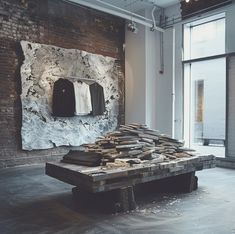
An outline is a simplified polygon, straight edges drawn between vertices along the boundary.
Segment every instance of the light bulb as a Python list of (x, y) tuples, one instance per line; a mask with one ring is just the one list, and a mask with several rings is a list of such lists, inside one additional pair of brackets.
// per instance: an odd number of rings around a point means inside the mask
[(187, 4), (190, 0), (185, 0)]

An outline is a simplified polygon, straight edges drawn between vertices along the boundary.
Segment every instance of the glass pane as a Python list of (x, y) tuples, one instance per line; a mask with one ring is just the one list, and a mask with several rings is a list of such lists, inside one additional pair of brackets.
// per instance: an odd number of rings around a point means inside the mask
[(191, 59), (193, 59), (201, 57), (211, 56), (225, 53), (225, 19), (220, 19), (222, 20), (218, 20), (208, 23), (197, 26), (192, 27), (191, 30)]
[[(194, 59), (199, 58), (211, 56), (225, 53), (225, 18), (215, 19), (213, 20), (210, 18), (212, 17), (201, 20), (192, 22), (184, 25), (184, 60)], [(217, 16), (221, 18), (221, 15)], [(208, 22), (208, 20), (212, 20), (211, 21)]]
[[(213, 153), (217, 156), (224, 156), (225, 127), (226, 107), (226, 65), (225, 58), (220, 58), (222, 59), (217, 59), (200, 62), (196, 62), (191, 64), (191, 126), (190, 125), (191, 131), (190, 138), (191, 143), (191, 147), (200, 150), (198, 151), (204, 150), (204, 153)], [(209, 152), (205, 152), (206, 149)]]

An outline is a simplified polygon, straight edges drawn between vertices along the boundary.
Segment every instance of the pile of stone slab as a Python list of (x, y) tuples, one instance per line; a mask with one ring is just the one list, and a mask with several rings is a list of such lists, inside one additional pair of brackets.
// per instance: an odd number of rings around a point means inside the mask
[[(132, 164), (149, 163), (147, 162), (156, 163), (166, 161), (175, 160), (187, 157), (193, 156), (192, 150), (183, 147), (184, 143), (168, 136), (160, 133), (159, 131), (150, 129), (145, 125), (132, 123), (134, 124), (120, 125), (119, 130), (108, 133), (104, 136), (98, 138), (94, 144), (84, 144), (82, 150), (83, 151), (77, 151), (78, 165), (82, 161), (78, 159), (82, 152), (84, 158), (86, 151), (89, 155), (90, 158), (93, 152), (97, 159), (97, 155), (100, 155), (100, 159), (99, 163), (104, 166), (110, 167), (114, 167), (131, 166)], [(67, 155), (65, 155), (62, 161), (69, 162), (70, 158), (71, 152)], [(71, 162), (77, 164), (74, 156)], [(97, 161), (96, 159), (96, 164), (93, 166), (97, 166)], [(83, 161), (83, 165), (87, 165)], [(73, 156), (76, 155), (73, 151)]]

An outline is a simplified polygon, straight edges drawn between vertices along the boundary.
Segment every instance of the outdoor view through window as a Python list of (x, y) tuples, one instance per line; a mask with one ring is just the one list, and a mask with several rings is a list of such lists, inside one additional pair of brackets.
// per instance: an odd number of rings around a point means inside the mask
[(213, 16), (192, 22), (184, 25), (184, 135), (187, 145), (195, 149), (204, 154), (213, 154), (220, 157), (225, 157), (226, 105), (226, 60), (224, 55), (225, 53), (225, 14), (218, 14), (220, 15)]

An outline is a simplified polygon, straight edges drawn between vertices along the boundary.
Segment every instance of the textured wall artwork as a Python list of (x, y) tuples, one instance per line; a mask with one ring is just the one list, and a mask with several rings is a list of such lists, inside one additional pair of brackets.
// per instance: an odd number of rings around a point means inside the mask
[[(88, 53), (77, 49), (66, 49), (53, 46), (22, 41), (21, 44), (25, 59), (21, 68), (21, 72), (22, 92), (21, 96), (22, 106), (22, 127), (21, 131), (22, 141), (22, 148), (26, 150), (41, 149), (46, 149), (58, 146), (78, 146), (84, 143), (94, 142), (97, 137), (108, 131), (112, 131), (116, 128), (118, 121), (120, 92), (118, 86), (118, 72), (116, 63), (114, 58), (106, 57), (100, 55)], [(69, 76), (94, 79), (103, 86), (106, 105), (106, 110), (103, 116), (94, 116), (56, 117), (52, 116), (52, 99), (54, 82), (60, 78), (67, 77), (71, 77)]]

